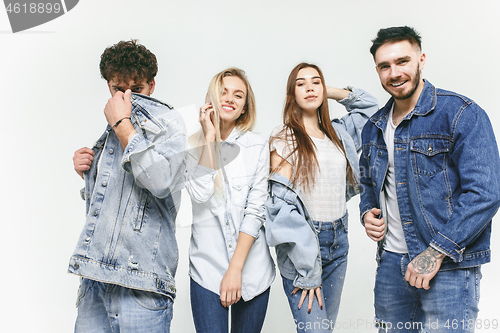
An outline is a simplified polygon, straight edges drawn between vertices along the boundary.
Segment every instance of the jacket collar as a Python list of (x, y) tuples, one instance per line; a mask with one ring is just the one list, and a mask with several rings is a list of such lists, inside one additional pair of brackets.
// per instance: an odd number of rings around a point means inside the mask
[[(421, 93), (415, 107), (403, 120), (407, 120), (410, 119), (414, 116), (422, 116), (426, 115), (435, 109), (437, 98), (436, 89), (429, 81), (424, 79), (424, 88)], [(381, 109), (373, 116), (370, 119), (375, 125), (384, 131), (386, 127), (388, 115), (394, 102), (394, 98), (392, 96), (382, 109)]]

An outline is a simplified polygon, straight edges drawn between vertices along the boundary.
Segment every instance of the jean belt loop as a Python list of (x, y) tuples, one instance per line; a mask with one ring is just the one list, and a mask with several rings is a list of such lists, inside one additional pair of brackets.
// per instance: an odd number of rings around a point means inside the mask
[(318, 235), (321, 231), (322, 225), (322, 221), (317, 222), (319, 223), (318, 226), (318, 230), (316, 230), (316, 232)]

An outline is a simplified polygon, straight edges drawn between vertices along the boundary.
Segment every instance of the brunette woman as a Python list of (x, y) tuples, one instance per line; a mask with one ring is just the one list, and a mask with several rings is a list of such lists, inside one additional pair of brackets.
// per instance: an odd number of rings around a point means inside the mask
[[(321, 70), (313, 64), (301, 63), (293, 69), (288, 79), (286, 101), (283, 116), (283, 124), (274, 129), (270, 140), (271, 162), (270, 192), (271, 197), (266, 204), (268, 217), (267, 228), (268, 245), (276, 247), (277, 259), (286, 295), (299, 332), (328, 332), (333, 330), (338, 312), (347, 264), (348, 244), (348, 217), (345, 203), (358, 192), (358, 152), (361, 147), (361, 131), (368, 118), (378, 110), (376, 99), (363, 90), (350, 87), (343, 89), (327, 87)], [(336, 100), (346, 108), (348, 114), (340, 119), (330, 120), (327, 98)]]

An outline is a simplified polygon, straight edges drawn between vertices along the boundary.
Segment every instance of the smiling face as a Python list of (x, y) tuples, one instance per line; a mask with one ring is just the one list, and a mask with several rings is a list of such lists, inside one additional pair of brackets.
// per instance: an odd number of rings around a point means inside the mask
[(148, 84), (145, 79), (139, 82), (136, 82), (132, 79), (125, 80), (120, 82), (114, 80), (118, 79), (114, 78), (110, 80), (109, 79), (108, 84), (109, 90), (112, 96), (118, 91), (125, 92), (128, 88), (133, 92), (149, 96), (153, 93), (155, 86), (155, 81), (153, 78)]
[(324, 94), (322, 81), (320, 76), (317, 70), (311, 67), (307, 67), (299, 70), (297, 77), (295, 81), (295, 100), (298, 106), (305, 112), (315, 112), (320, 107), (323, 102), (323, 94)]
[(245, 112), (245, 108), (247, 93), (247, 89), (243, 81), (239, 77), (233, 76), (227, 76), (223, 78), (223, 90), (219, 100), (221, 105), (220, 118), (225, 128), (230, 128), (234, 127), (238, 118)]
[(397, 100), (404, 100), (412, 98), (418, 99), (424, 85), (423, 79), (421, 77), (421, 71), (424, 67), (425, 63), (425, 54), (423, 54), (418, 46), (412, 44), (405, 40), (397, 42), (384, 44), (379, 47), (376, 52), (374, 58), (376, 65), (376, 69), (383, 87), (387, 92)]

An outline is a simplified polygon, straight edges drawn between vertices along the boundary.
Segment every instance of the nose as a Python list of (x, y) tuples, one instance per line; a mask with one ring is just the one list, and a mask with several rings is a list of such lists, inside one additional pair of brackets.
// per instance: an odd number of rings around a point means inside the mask
[(398, 66), (394, 65), (393, 64), (390, 68), (390, 77), (392, 78), (396, 78), (400, 76), (401, 75), (401, 71), (400, 73)]
[(224, 94), (221, 98), (221, 102), (227, 103), (228, 104), (232, 104), (234, 101), (232, 96), (230, 95), (232, 94)]

